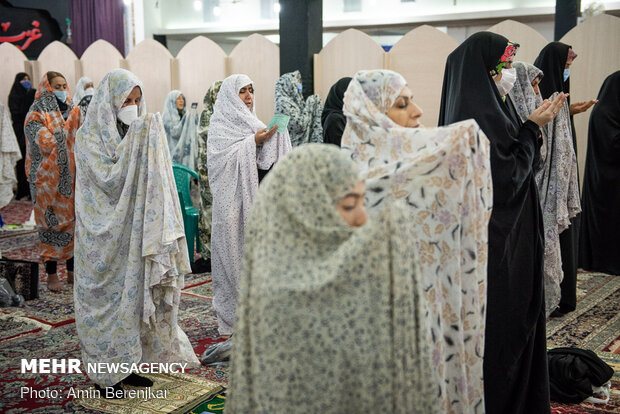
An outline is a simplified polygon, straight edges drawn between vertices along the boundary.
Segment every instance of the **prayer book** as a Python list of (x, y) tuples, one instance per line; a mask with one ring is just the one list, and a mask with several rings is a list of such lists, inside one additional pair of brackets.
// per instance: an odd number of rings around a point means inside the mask
[(279, 126), (277, 131), (281, 132), (285, 130), (286, 129), (290, 119), (290, 116), (283, 114), (274, 114), (274, 115), (272, 119), (268, 125), (266, 129), (269, 130), (275, 126)]

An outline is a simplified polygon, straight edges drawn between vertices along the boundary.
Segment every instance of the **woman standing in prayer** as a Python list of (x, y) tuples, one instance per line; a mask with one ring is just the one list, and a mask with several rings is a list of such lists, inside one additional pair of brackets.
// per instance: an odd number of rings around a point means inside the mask
[(341, 142), (341, 138), (347, 122), (346, 118), (343, 113), (343, 104), (344, 94), (352, 78), (348, 77), (344, 77), (339, 80), (331, 87), (327, 97), (325, 103), (321, 117), (321, 121), (323, 129), (323, 142), (340, 146)]
[(8, 103), (13, 124), (13, 128), (18, 142), (22, 157), (16, 164), (17, 188), (17, 192), (15, 198), (19, 200), (25, 197), (30, 197), (30, 190), (25, 170), (26, 148), (26, 140), (24, 132), (24, 125), (25, 119), (35, 98), (36, 89), (32, 88), (31, 81), (27, 73), (21, 72), (16, 75), (8, 99)]
[(201, 257), (210, 263), (211, 253), (211, 233), (212, 211), (212, 195), (210, 189), (208, 180), (207, 155), (207, 143), (210, 120), (213, 113), (213, 108), (223, 81), (216, 81), (211, 85), (206, 94), (203, 101), (204, 108), (200, 118), (198, 129), (198, 169), (200, 191), (201, 201), (200, 199), (199, 235), (202, 248)]
[(183, 128), (183, 118), (186, 112), (185, 105), (185, 98), (180, 90), (173, 90), (168, 94), (164, 104), (162, 115), (165, 130), (168, 142), (170, 153), (172, 154), (180, 139)]
[[(78, 274), (74, 292), (76, 326), (81, 345), (84, 364), (101, 362), (116, 363), (188, 363), (191, 367), (199, 364), (185, 333), (180, 328), (177, 321), (180, 293), (184, 285), (184, 275), (190, 272), (190, 268), (182, 218), (165, 134), (159, 114), (146, 114), (146, 106), (142, 94), (142, 82), (132, 73), (123, 69), (116, 69), (105, 75), (93, 97), (83, 125), (78, 132), (76, 142), (77, 181), (76, 186), (76, 270)], [(138, 386), (151, 386), (153, 381), (133, 373), (88, 373), (98, 388), (109, 387), (119, 388), (119, 383)]]
[(197, 131), (198, 125), (198, 115), (195, 108), (191, 108), (186, 111), (185, 99), (183, 95), (180, 91), (176, 90), (169, 93), (165, 105), (162, 117), (167, 135), (170, 152), (173, 162), (186, 166), (193, 170), (196, 170), (198, 147), (198, 135)]
[(211, 253), (213, 288), (213, 303), (217, 316), (220, 335), (226, 338), (232, 334), (235, 317), (239, 279), (241, 268), (245, 226), (258, 189), (260, 170), (267, 171), (281, 158), (292, 149), (287, 131), (277, 132), (275, 127), (267, 131), (264, 123), (257, 118), (254, 102), (254, 84), (248, 76), (240, 74), (230, 76), (223, 81), (213, 111), (210, 122), (207, 142), (209, 182), (213, 197)]
[(539, 155), (538, 149), (542, 138), (540, 127), (551, 121), (566, 99), (562, 93), (552, 102), (546, 101), (522, 124), (510, 99), (503, 100), (516, 78), (511, 65), (517, 46), (502, 36), (488, 32), (478, 32), (467, 39), (448, 56), (445, 71), (439, 122), (442, 125), (474, 118), (490, 140), (490, 157), (493, 188), (493, 210), (488, 229), (488, 265), (487, 310), (484, 355), (484, 380), (485, 408), (488, 413), (550, 413), (549, 388), (546, 349), (543, 275), (543, 251), (542, 220), (533, 168)]
[(435, 368), (437, 405), (442, 413), (476, 413), (483, 409), (482, 355), (484, 344), (487, 246), (486, 231), (492, 205), (488, 140), (474, 121), (465, 121), (449, 127), (429, 129), (418, 128), (422, 111), (414, 103), (412, 93), (401, 75), (389, 70), (359, 71), (349, 85), (344, 98), (344, 113), (347, 117), (347, 125), (342, 138), (342, 147), (359, 166), (366, 180), (369, 211), (374, 214), (399, 198), (406, 201), (408, 227), (415, 242), (409, 249), (420, 252), (420, 277), (427, 304), (426, 319), (430, 322), (433, 362)]
[(73, 257), (75, 217), (74, 210), (75, 165), (74, 154), (75, 133), (79, 127), (79, 116), (69, 116), (74, 107), (71, 101), (66, 80), (61, 73), (50, 71), (43, 75), (35, 100), (26, 118), (24, 130), (27, 141), (27, 151), (25, 164), (40, 242), (39, 253), (44, 262), (48, 276), (48, 289), (55, 292), (63, 289), (57, 274), (57, 261), (66, 261), (68, 282), (73, 284)]
[(16, 162), (21, 159), (21, 152), (12, 126), (8, 108), (4, 104), (0, 102), (0, 208), (9, 204), (13, 198), (13, 187), (17, 181), (15, 171)]
[[(574, 152), (568, 103), (565, 103), (553, 121), (543, 127), (543, 145), (541, 149), (541, 165), (535, 167), (535, 178), (541, 205), (544, 233), (544, 277), (546, 314), (547, 318), (558, 306), (561, 294), (560, 285), (562, 278), (562, 265), (560, 243), (560, 233), (567, 229), (569, 222), (580, 210), (576, 157)], [(534, 110), (542, 104), (542, 98), (532, 85), (538, 84), (537, 80), (543, 77), (542, 71), (530, 64), (516, 61), (513, 65), (516, 71), (517, 79), (509, 95), (522, 122), (525, 122)], [(550, 99), (554, 99), (558, 95), (557, 91)]]
[(295, 71), (282, 75), (275, 84), (275, 114), (284, 114), (290, 116), (290, 120), (287, 128), (289, 132), (292, 146), (296, 146), (310, 142), (323, 142), (323, 133), (321, 123), (321, 118), (322, 108), (320, 96), (315, 94), (308, 97), (304, 103), (302, 92), (302, 81), (300, 71)]
[(590, 114), (587, 151), (583, 182), (583, 220), (581, 226), (580, 253), (580, 264), (583, 269), (603, 272), (620, 276), (620, 256), (619, 252), (620, 240), (620, 70), (607, 77), (602, 86), (598, 96), (598, 102)]
[(226, 413), (268, 412), (273, 413), (354, 413), (386, 411), (393, 413), (433, 413), (438, 411), (429, 354), (429, 333), (425, 316), (425, 304), (412, 234), (406, 209), (400, 204), (387, 206), (368, 224), (364, 204), (364, 185), (357, 168), (348, 155), (331, 146), (309, 144), (296, 149), (273, 169), (262, 184), (248, 223), (239, 301), (238, 318), (233, 343), (230, 386), (226, 404)]
[(88, 77), (81, 77), (76, 86), (75, 96), (74, 94), (73, 98), (73, 104), (80, 108), (81, 117), (82, 123), (85, 116), (88, 107), (94, 93), (94, 84), (92, 80)]
[[(570, 67), (573, 61), (578, 56), (573, 51), (571, 46), (560, 42), (551, 42), (542, 49), (534, 64), (544, 72), (545, 76), (540, 82), (539, 87), (543, 98), (549, 99), (556, 93), (570, 93)], [(580, 222), (580, 215), (576, 214), (570, 221), (566, 230), (562, 231), (560, 235), (561, 257), (563, 275), (559, 275), (561, 282), (561, 295), (558, 308), (552, 312), (552, 316), (561, 316), (576, 309), (576, 291)], [(576, 137), (573, 121), (573, 115), (583, 112), (592, 106), (597, 101), (593, 100), (571, 104), (569, 96), (568, 101), (571, 128), (573, 152), (577, 155)]]

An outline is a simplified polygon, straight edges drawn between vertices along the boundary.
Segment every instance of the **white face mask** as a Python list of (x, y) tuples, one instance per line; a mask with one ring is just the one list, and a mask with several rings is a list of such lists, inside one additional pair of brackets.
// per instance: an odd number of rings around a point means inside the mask
[(499, 82), (496, 82), (497, 89), (502, 97), (506, 96), (513, 87), (516, 81), (516, 68), (505, 68), (501, 70), (502, 76)]
[(84, 92), (84, 96), (93, 95), (94, 93), (94, 88), (86, 88)]
[(130, 105), (123, 107), (119, 110), (117, 114), (117, 118), (122, 122), (127, 125), (129, 125), (138, 118), (138, 109), (137, 105)]

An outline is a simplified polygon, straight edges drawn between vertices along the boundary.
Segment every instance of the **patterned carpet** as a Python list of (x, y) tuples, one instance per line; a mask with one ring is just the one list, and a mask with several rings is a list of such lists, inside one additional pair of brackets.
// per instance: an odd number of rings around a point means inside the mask
[[(72, 398), (65, 397), (70, 388), (85, 390), (92, 385), (85, 374), (21, 374), (20, 359), (45, 358), (81, 358), (80, 347), (75, 328), (72, 298), (72, 290), (68, 289), (61, 293), (51, 293), (46, 289), (44, 267), (40, 266), (40, 298), (30, 301), (22, 308), (0, 308), (0, 412), (7, 413), (40, 412), (51, 413), (70, 412), (93, 413), (97, 412), (76, 404)], [(553, 414), (620, 413), (620, 277), (594, 273), (582, 272), (578, 278), (578, 303), (577, 310), (560, 318), (549, 319), (547, 327), (548, 347), (575, 346), (593, 350), (615, 369), (611, 402), (606, 405), (585, 404), (571, 405), (552, 403)], [(212, 305), (212, 287), (209, 274), (187, 275), (179, 312), (180, 325), (187, 334), (195, 351), (199, 356), (209, 346), (218, 341), (217, 324)], [(15, 259), (39, 261), (35, 233), (20, 232), (8, 237), (0, 236), (0, 247), (4, 256)], [(227, 386), (228, 378), (227, 369), (201, 367), (187, 373)], [(16, 223), (29, 217), (22, 209), (27, 209), (28, 203), (19, 202), (17, 206), (12, 204), (2, 209), (3, 218)], [(210, 408), (214, 412), (221, 411), (226, 396), (222, 395), (218, 399), (203, 404), (192, 411), (197, 414)], [(57, 390), (60, 398), (50, 398), (43, 395), (21, 395), (22, 387), (31, 387), (36, 390)], [(65, 267), (59, 263), (60, 278), (65, 279)]]
[[(21, 359), (46, 358), (64, 359), (81, 357), (79, 341), (75, 329), (72, 290), (68, 284), (63, 293), (53, 293), (47, 290), (45, 269), (41, 262), (40, 269), (39, 299), (28, 301), (24, 308), (0, 308), (0, 412), (5, 413), (41, 412), (50, 413), (72, 412), (89, 413), (100, 412), (75, 404), (72, 397), (67, 397), (68, 389), (86, 390), (93, 385), (85, 374), (21, 374)], [(188, 336), (195, 351), (199, 356), (212, 344), (218, 342), (217, 324), (211, 302), (212, 298), (210, 274), (193, 274), (187, 276), (179, 310), (179, 323)], [(0, 247), (3, 257), (22, 260), (39, 261), (36, 232), (13, 231), (5, 237), (0, 231)], [(25, 202), (14, 202), (0, 211), (7, 223), (19, 223), (29, 219), (31, 204)], [(225, 368), (201, 368), (186, 371), (195, 377), (216, 382), (225, 387), (227, 383), (227, 373)], [(21, 394), (22, 387), (31, 387), (35, 390), (59, 391), (59, 398), (51, 398), (45, 395)], [(59, 262), (58, 272), (62, 280), (66, 280), (66, 267)]]
[(579, 272), (578, 279), (577, 300), (578, 304), (576, 310), (560, 318), (551, 318), (547, 323), (548, 348), (571, 346), (595, 351), (599, 357), (614, 369), (610, 402), (606, 405), (587, 403), (577, 404), (566, 404), (552, 403), (552, 413), (557, 414), (569, 413), (574, 414), (591, 413), (595, 414), (612, 413), (620, 413), (620, 354), (616, 345), (620, 334), (620, 276), (613, 276), (599, 273), (587, 272)]

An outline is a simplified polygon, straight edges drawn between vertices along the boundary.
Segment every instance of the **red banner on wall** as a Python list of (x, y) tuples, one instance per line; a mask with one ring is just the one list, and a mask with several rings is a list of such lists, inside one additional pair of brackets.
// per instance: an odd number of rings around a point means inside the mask
[(40, 53), (49, 43), (62, 38), (62, 34), (58, 22), (52, 18), (48, 11), (44, 10), (15, 7), (4, 1), (0, 0), (0, 43), (10, 43), (14, 45), (24, 52), (29, 59), (36, 59)]

